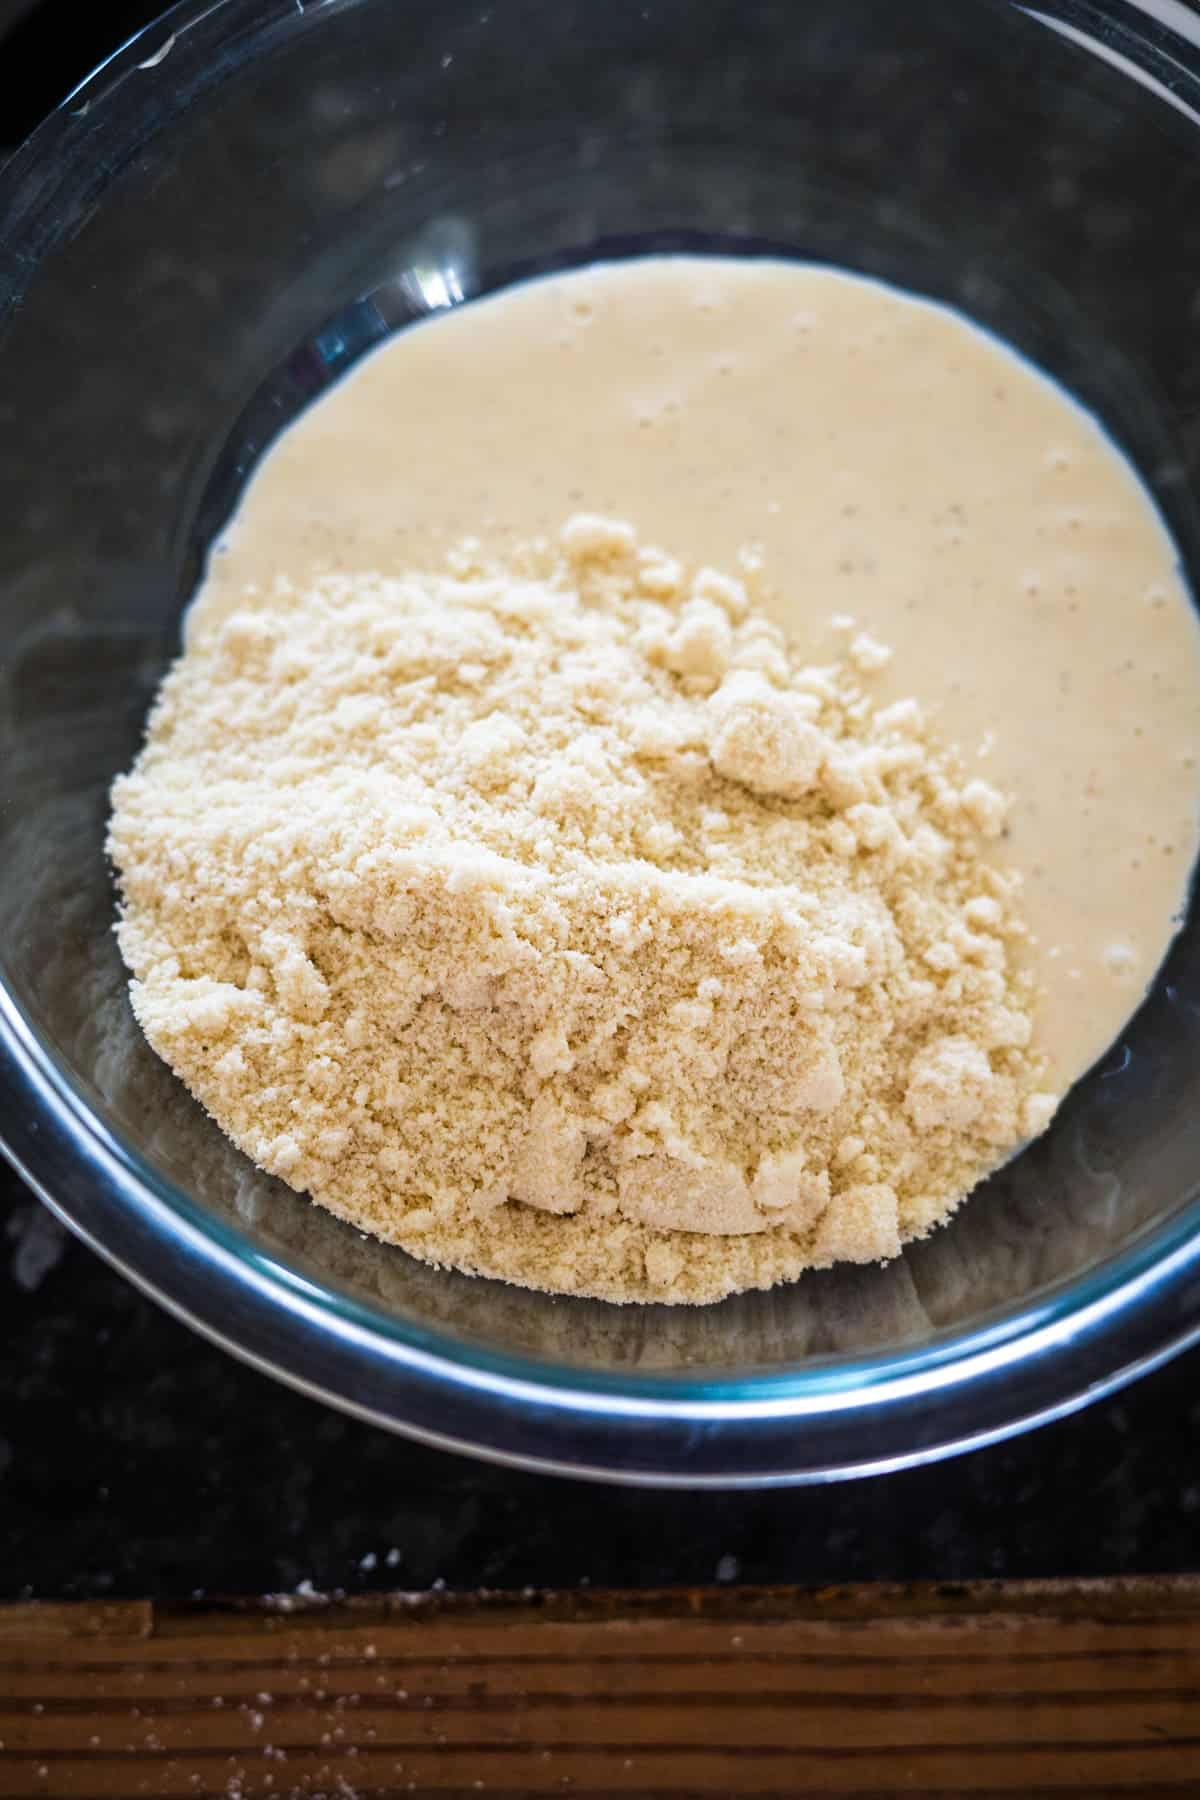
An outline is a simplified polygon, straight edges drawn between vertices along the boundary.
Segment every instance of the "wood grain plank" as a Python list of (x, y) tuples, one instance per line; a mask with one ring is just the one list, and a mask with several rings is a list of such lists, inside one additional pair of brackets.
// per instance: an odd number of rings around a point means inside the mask
[[(885, 1682), (895, 1704), (980, 1696), (980, 1674), (986, 1668), (988, 1696), (1028, 1698), (1032, 1664), (1040, 1659), (1036, 1693), (1060, 1700), (1103, 1701), (1105, 1695), (1168, 1694), (1185, 1690), (1195, 1678), (1195, 1661), (1186, 1647), (1172, 1651), (1039, 1653), (971, 1656), (928, 1654), (909, 1664), (903, 1658), (767, 1655), (749, 1657), (579, 1656), (443, 1662), (390, 1658), (381, 1669), (370, 1661), (325, 1665), (317, 1678), (304, 1660), (248, 1662), (224, 1666), (219, 1684), (227, 1704), (247, 1703), (266, 1687), (277, 1706), (327, 1697), (331, 1702), (362, 1692), (456, 1697), (462, 1690), (465, 1669), (471, 1668), (471, 1691), (483, 1701), (546, 1695), (564, 1698), (704, 1697), (718, 1704), (744, 1691), (741, 1678), (731, 1690), (730, 1664), (737, 1661), (758, 1694), (784, 1703), (840, 1701)], [(80, 1699), (81, 1669), (76, 1665), (15, 1667), (11, 1662), (0, 1673), (0, 1714), (37, 1702), (54, 1701), (62, 1713), (81, 1707), (115, 1711), (132, 1702), (170, 1707), (189, 1703), (196, 1687), (192, 1666), (89, 1669), (87, 1698)]]
[(1175, 1580), (799, 1591), (724, 1589), (653, 1594), (386, 1596), (347, 1603), (318, 1596), (195, 1607), (153, 1607), (145, 1602), (0, 1608), (0, 1800), (131, 1800), (140, 1794), (242, 1800), (430, 1794), (710, 1795), (715, 1794), (1011, 1796), (1200, 1793), (1200, 1577)]

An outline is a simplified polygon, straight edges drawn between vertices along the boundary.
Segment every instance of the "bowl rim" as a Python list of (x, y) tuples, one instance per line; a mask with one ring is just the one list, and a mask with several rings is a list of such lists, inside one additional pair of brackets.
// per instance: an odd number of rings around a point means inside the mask
[(76, 1235), (177, 1317), (261, 1371), (369, 1421), (440, 1447), (534, 1470), (652, 1486), (772, 1486), (880, 1474), (976, 1448), (1060, 1417), (1149, 1371), (1200, 1338), (1200, 1199), (1082, 1277), (1069, 1280), (983, 1326), (954, 1331), (908, 1352), (830, 1360), (771, 1377), (750, 1376), (722, 1391), (705, 1378), (570, 1369), (516, 1354), (492, 1354), (428, 1328), (413, 1329), (309, 1282), (264, 1253), (239, 1248), (216, 1215), (178, 1204), (178, 1191), (138, 1170), (139, 1157), (103, 1125), (4, 989), (0, 987), (0, 1114), (6, 1123), (1, 1149), (17, 1171)]
[[(887, 1354), (824, 1359), (794, 1371), (742, 1377), (570, 1369), (527, 1354), (488, 1352), (431, 1327), (416, 1327), (327, 1289), (253, 1246), (160, 1175), (104, 1121), (8, 989), (0, 971), (0, 1148), (33, 1189), (91, 1247), (169, 1310), (232, 1353), (309, 1394), (438, 1446), (546, 1472), (663, 1486), (764, 1486), (876, 1474), (961, 1452), (1063, 1416), (1200, 1341), (1200, 1198), (1080, 1276), (1066, 1278), (978, 1323)], [(228, 62), (229, 20), (249, 25), (255, 47), (357, 0), (180, 0), (126, 41), (80, 83), (0, 168), (0, 329), (29, 274), (75, 222), (87, 200), (91, 158), (75, 155), (73, 145), (106, 129), (105, 106), (134, 74), (146, 77), (119, 131), (127, 143), (219, 77)], [(1178, 67), (1169, 39), (1200, 49), (1200, 18), (1173, 0), (1047, 0), (1043, 10), (1007, 0), (1005, 5), (1073, 35), (1100, 17), (1146, 56), (1148, 44), (1132, 37), (1129, 14), (1153, 30), (1155, 64)], [(32, 253), (7, 254), (23, 232), (32, 233)], [(38, 220), (53, 205), (58, 231), (37, 231)]]

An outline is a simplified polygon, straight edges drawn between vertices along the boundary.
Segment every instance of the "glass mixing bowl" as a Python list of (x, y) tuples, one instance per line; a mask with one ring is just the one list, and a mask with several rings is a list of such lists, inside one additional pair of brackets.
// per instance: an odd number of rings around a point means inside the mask
[[(551, 1298), (427, 1268), (322, 1214), (237, 1154), (141, 1040), (127, 1005), (102, 842), (110, 777), (129, 762), (205, 553), (251, 466), (280, 427), (385, 332), (524, 275), (598, 256), (669, 247), (784, 252), (872, 272), (960, 306), (1055, 373), (1104, 418), (1144, 473), (1191, 568), (1200, 568), (1200, 131), (1200, 22), (1180, 0), (1045, 0), (1035, 8), (994, 0), (648, 0), (643, 6), (560, 0), (186, 0), (97, 71), (6, 166), (0, 184), (0, 1127), (15, 1165), (86, 1240), (179, 1315), (252, 1362), (365, 1417), (441, 1444), (547, 1469), (661, 1483), (765, 1483), (885, 1470), (995, 1438), (1083, 1403), (1200, 1336), (1200, 935), (1194, 909), (1147, 1001), (1111, 1053), (1073, 1092), (1049, 1135), (981, 1188), (950, 1226), (885, 1268), (835, 1270), (702, 1310), (624, 1307)], [(396, 479), (421, 451), (421, 418), (396, 419)]]

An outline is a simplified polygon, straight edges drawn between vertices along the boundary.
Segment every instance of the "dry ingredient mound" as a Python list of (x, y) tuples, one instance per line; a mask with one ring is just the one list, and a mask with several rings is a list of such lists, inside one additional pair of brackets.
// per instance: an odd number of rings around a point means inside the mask
[(1032, 1041), (1033, 990), (1013, 955), (1022, 933), (1015, 877), (997, 868), (986, 844), (1003, 830), (1005, 802), (935, 744), (914, 701), (876, 708), (866, 690), (888, 651), (860, 634), (832, 666), (805, 666), (736, 579), (641, 546), (625, 523), (577, 515), (555, 543), (529, 546), (501, 568), (467, 545), (440, 572), (366, 573), (248, 591), (234, 609), (193, 608), (186, 651), (166, 678), (134, 771), (116, 781), (109, 844), (124, 898), (119, 934), (137, 1018), (153, 1046), (248, 1156), (348, 1221), (429, 1261), (562, 1293), (695, 1303), (791, 1278), (810, 1267), (888, 1258), (936, 1223), (1054, 1109)]

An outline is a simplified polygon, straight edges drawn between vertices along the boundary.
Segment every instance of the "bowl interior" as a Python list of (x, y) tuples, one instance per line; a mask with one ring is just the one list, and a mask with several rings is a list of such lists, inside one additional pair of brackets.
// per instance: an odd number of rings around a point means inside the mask
[[(734, 1378), (925, 1342), (1005, 1315), (1069, 1282), (1081, 1291), (1119, 1251), (1195, 1202), (1200, 1145), (1200, 935), (1195, 906), (1142, 1011), (1038, 1144), (984, 1186), (950, 1226), (885, 1269), (834, 1271), (697, 1312), (566, 1302), (427, 1269), (322, 1214), (236, 1153), (141, 1040), (126, 999), (102, 846), (108, 782), (130, 760), (206, 550), (255, 460), (283, 424), (380, 337), (442, 305), (572, 261), (660, 248), (770, 251), (838, 262), (959, 305), (1057, 375), (1105, 420), (1154, 491), (1194, 577), (1200, 569), (1196, 478), (1200, 455), (1200, 161), (1187, 48), (1132, 7), (1049, 3), (1036, 14), (1001, 0), (846, 0), (816, 5), (718, 0), (699, 24), (691, 0), (624, 7), (515, 0), (429, 9), (382, 0), (330, 0), (293, 11), (263, 0), (189, 1), (97, 75), (9, 166), (0, 245), (0, 968), (11, 997), (78, 1093), (171, 1203), (261, 1262), (302, 1277), (382, 1330), (435, 1329), (443, 1339), (576, 1367)], [(421, 444), (417, 418), (397, 428), (397, 481)]]

